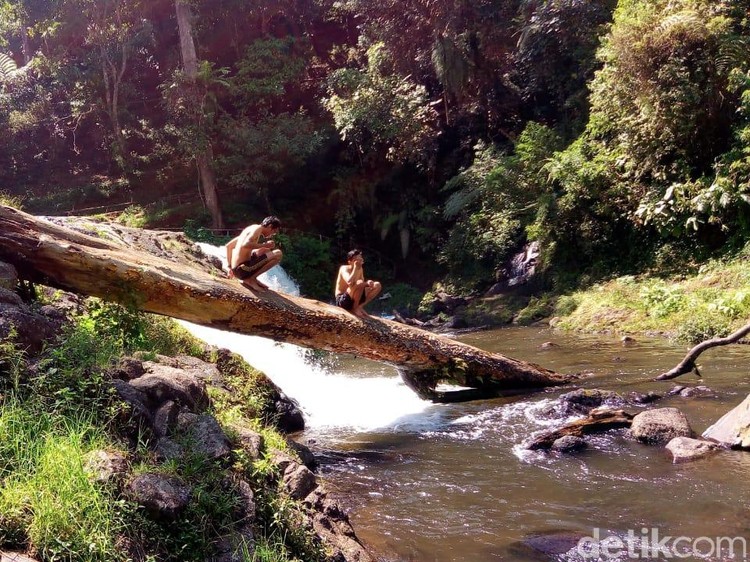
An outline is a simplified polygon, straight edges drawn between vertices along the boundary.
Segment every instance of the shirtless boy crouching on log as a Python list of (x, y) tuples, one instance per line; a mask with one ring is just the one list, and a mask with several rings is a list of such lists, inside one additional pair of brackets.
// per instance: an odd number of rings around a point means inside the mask
[[(282, 223), (276, 216), (268, 216), (259, 224), (254, 224), (245, 228), (239, 236), (228, 242), (226, 246), (229, 271), (228, 277), (240, 279), (242, 285), (256, 291), (265, 290), (269, 287), (256, 278), (279, 263), (282, 258), (282, 251), (275, 248), (275, 242), (269, 238), (279, 232)], [(261, 236), (266, 241), (260, 242)]]
[(340, 267), (335, 285), (335, 299), (336, 305), (361, 318), (365, 318), (369, 316), (362, 308), (373, 300), (381, 291), (381, 282), (365, 280), (363, 269), (364, 258), (361, 251), (356, 249), (347, 253), (347, 264)]

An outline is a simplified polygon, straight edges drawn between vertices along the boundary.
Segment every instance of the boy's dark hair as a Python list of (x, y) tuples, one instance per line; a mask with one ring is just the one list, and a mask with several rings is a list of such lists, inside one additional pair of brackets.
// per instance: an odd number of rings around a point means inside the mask
[(358, 249), (353, 249), (347, 253), (347, 262), (352, 260), (355, 257), (362, 254), (362, 251)]
[(269, 216), (262, 220), (261, 227), (269, 227), (275, 229), (281, 229), (281, 222), (279, 218), (275, 216)]

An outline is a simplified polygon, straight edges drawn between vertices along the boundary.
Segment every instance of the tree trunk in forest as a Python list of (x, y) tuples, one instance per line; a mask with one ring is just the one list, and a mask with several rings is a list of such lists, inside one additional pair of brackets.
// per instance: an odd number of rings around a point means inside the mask
[(24, 66), (29, 64), (32, 58), (32, 54), (30, 42), (30, 34), (32, 31), (31, 27), (24, 25), (22, 32), (22, 53), (24, 62)]
[(411, 388), (424, 398), (439, 401), (455, 401), (453, 396), (434, 390), (438, 382), (449, 382), (472, 388), (469, 398), (494, 396), (565, 384), (574, 380), (576, 376), (559, 374), (533, 364), (486, 352), (465, 344), (412, 327), (381, 319), (359, 319), (339, 308), (317, 301), (268, 291), (254, 293), (229, 280), (216, 268), (209, 272), (200, 262), (195, 247), (180, 234), (143, 231), (94, 222), (87, 228), (102, 238), (90, 236), (0, 205), (0, 259), (13, 264), (23, 278), (39, 283), (120, 303), (148, 312), (179, 318), (198, 324), (239, 333), (256, 335), (307, 347), (352, 354), (395, 365)]
[(121, 58), (118, 69), (108, 55), (105, 44), (100, 47), (102, 70), (105, 89), (105, 99), (112, 126), (118, 160), (118, 164), (124, 169), (126, 166), (126, 159), (125, 142), (122, 131), (119, 115), (119, 98), (122, 81), (127, 67), (127, 46), (124, 42), (121, 47)]
[[(206, 205), (211, 215), (213, 228), (223, 228), (224, 226), (217, 186), (213, 166), (213, 152), (209, 141), (208, 146), (195, 155), (196, 163), (199, 171), (200, 181)], [(180, 45), (184, 72), (194, 86), (198, 73), (198, 62), (192, 28), (192, 13), (189, 4), (183, 0), (175, 0), (175, 8), (179, 31)]]

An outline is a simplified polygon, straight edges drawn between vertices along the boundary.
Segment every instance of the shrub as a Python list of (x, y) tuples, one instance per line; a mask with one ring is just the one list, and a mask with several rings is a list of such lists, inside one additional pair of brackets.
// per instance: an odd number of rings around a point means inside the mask
[(370, 308), (374, 311), (386, 311), (395, 310), (404, 315), (411, 317), (416, 314), (423, 296), (423, 293), (413, 286), (406, 283), (394, 283), (383, 288), (383, 296), (390, 294), (390, 298), (385, 299), (381, 301), (376, 299)]
[(674, 337), (675, 341), (693, 345), (715, 337), (724, 337), (730, 334), (732, 330), (731, 325), (728, 319), (718, 315), (711, 314), (707, 315), (699, 315), (693, 316), (680, 325)]
[(552, 298), (547, 296), (539, 298), (533, 296), (526, 307), (518, 313), (514, 320), (518, 325), (528, 325), (551, 315), (553, 311), (554, 303)]
[(554, 314), (558, 316), (567, 316), (573, 313), (577, 308), (579, 304), (579, 300), (573, 295), (564, 295), (559, 298), (555, 304), (554, 309)]
[(278, 243), (284, 254), (282, 265), (287, 273), (297, 282), (303, 295), (325, 301), (330, 300), (333, 290), (333, 284), (336, 273), (336, 267), (332, 259), (330, 243), (327, 239), (296, 233), (288, 234), (281, 234), (276, 236)]
[(640, 292), (640, 296), (642, 305), (649, 315), (657, 318), (661, 318), (680, 311), (686, 306), (687, 300), (682, 290), (678, 287), (674, 287), (668, 286), (662, 283), (658, 283), (654, 285), (648, 285), (642, 288)]

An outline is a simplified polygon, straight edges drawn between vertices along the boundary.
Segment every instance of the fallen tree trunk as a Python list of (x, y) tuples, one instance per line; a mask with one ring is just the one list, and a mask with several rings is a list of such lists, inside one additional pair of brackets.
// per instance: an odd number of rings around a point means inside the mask
[[(470, 399), (565, 384), (575, 377), (556, 373), (533, 364), (490, 353), (419, 329), (380, 319), (361, 320), (339, 308), (317, 301), (266, 291), (256, 294), (225, 278), (220, 268), (208, 269), (196, 248), (180, 252), (171, 251), (171, 247), (179, 245), (181, 237), (170, 233), (158, 233), (94, 223), (86, 228), (98, 237), (76, 231), (5, 206), (0, 206), (0, 258), (14, 265), (22, 277), (39, 283), (120, 303), (147, 312), (164, 315), (223, 330), (266, 337), (279, 341), (336, 352), (349, 353), (397, 366), (408, 385), (422, 397), (438, 401), (454, 399), (434, 390), (437, 384), (444, 381), (475, 389)], [(136, 239), (148, 233), (146, 244)]]
[(714, 347), (727, 345), (739, 342), (739, 341), (750, 333), (750, 324), (748, 324), (728, 336), (721, 338), (714, 338), (701, 342), (691, 349), (682, 361), (672, 369), (658, 376), (655, 380), (670, 380), (693, 371), (700, 377), (701, 375), (696, 363), (697, 358), (705, 351)]

